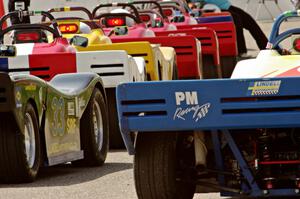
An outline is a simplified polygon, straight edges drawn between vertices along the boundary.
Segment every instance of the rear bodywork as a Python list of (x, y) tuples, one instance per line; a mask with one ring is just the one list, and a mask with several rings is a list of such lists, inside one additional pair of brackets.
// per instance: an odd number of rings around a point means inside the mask
[(175, 49), (176, 53), (178, 72), (178, 79), (200, 79), (202, 72), (202, 48), (200, 42), (192, 36), (179, 36), (175, 35), (173, 36), (161, 36), (157, 37), (137, 38), (118, 39), (116, 38), (112, 39), (113, 42), (117, 42), (140, 41), (147, 41), (154, 44), (159, 44), (166, 47), (171, 47)]
[[(117, 43), (101, 45), (91, 45), (86, 48), (77, 47), (78, 51), (96, 51), (103, 50), (101, 51), (112, 50), (125, 50), (130, 56), (135, 57), (140, 57), (144, 58), (146, 66), (146, 71), (148, 76), (148, 80), (166, 80), (171, 78), (172, 74), (172, 70), (171, 70), (173, 66), (171, 64), (175, 63), (174, 56), (175, 51), (171, 55), (170, 60), (167, 60), (168, 57), (164, 57), (164, 55), (161, 50), (159, 46), (155, 45), (152, 45), (148, 42), (127, 42), (125, 43)], [(173, 51), (171, 48), (171, 52)]]
[[(300, 82), (299, 78), (283, 78), (279, 79), (273, 78), (270, 79), (207, 80), (197, 81), (124, 84), (119, 86), (117, 92), (119, 116), (122, 131), (122, 135), (130, 154), (134, 154), (134, 146), (130, 136), (132, 132), (174, 132), (184, 132), (209, 130), (211, 134), (216, 161), (216, 170), (220, 171), (224, 171), (224, 166), (219, 139), (223, 139), (222, 143), (226, 142), (229, 146), (235, 159), (240, 166), (240, 174), (244, 177), (241, 185), (232, 189), (224, 180), (224, 174), (221, 172), (217, 175), (219, 180), (217, 187), (224, 191), (222, 194), (233, 196), (238, 193), (247, 196), (257, 197), (258, 196), (276, 196), (297, 195), (297, 188), (292, 186), (287, 189), (268, 189), (267, 192), (260, 182), (255, 173), (248, 164), (239, 148), (239, 140), (234, 139), (233, 136), (238, 136), (237, 132), (243, 133), (242, 129), (273, 128), (296, 128), (300, 126), (298, 108), (300, 104), (299, 97), (299, 87), (297, 86)], [(232, 129), (237, 129), (236, 134)]]
[(235, 66), (237, 62), (236, 58), (238, 55), (237, 42), (235, 26), (233, 22), (234, 21), (228, 21), (226, 22), (222, 22), (204, 23), (195, 25), (185, 26), (179, 26), (178, 28), (179, 30), (184, 29), (192, 29), (192, 30), (201, 28), (205, 27), (214, 30), (218, 40), (219, 46), (220, 61), (223, 71), (223, 77), (228, 78), (230, 77)]
[[(79, 128), (80, 130), (80, 120), (82, 115), (86, 108), (94, 89), (98, 85), (101, 89), (102, 83), (100, 77), (95, 74), (74, 74), (70, 79), (70, 75), (59, 75), (50, 82), (46, 82), (41, 79), (31, 75), (10, 75), (7, 73), (0, 73), (0, 78), (3, 85), (1, 88), (1, 95), (0, 114), (7, 115), (6, 119), (13, 120), (22, 133), (24, 130), (24, 111), (27, 103), (31, 103), (35, 109), (38, 119), (42, 140), (45, 145), (45, 165), (54, 165), (83, 158), (83, 152), (81, 149)], [(65, 85), (60, 85), (57, 81), (65, 81)], [(72, 84), (73, 88), (67, 86)], [(77, 82), (81, 79), (84, 81)]]
[(156, 32), (157, 36), (161, 36), (176, 37), (179, 39), (183, 36), (192, 36), (200, 42), (201, 46), (202, 62), (201, 69), (202, 76), (204, 79), (209, 78), (217, 78), (222, 77), (226, 75), (225, 73), (226, 71), (222, 71), (220, 59), (219, 44), (215, 31), (209, 28), (200, 28), (198, 29), (181, 29), (172, 31)]
[(279, 54), (277, 50), (262, 50), (255, 59), (252, 59), (241, 61), (237, 64), (234, 70), (231, 78), (247, 78), (262, 77), (266, 78), (273, 77), (299, 76), (299, 72), (300, 60), (299, 62), (300, 55), (287, 55), (283, 56)]
[[(48, 81), (52, 79), (55, 75), (63, 73), (90, 72), (94, 72), (98, 74), (103, 78), (103, 82), (106, 88), (114, 88), (121, 82), (129, 82), (134, 80), (139, 81), (143, 81), (144, 77), (143, 72), (143, 68), (139, 69), (134, 61), (132, 57), (128, 57), (127, 53), (121, 50), (117, 51), (112, 50), (108, 51), (98, 52), (58, 52), (54, 51), (52, 52), (46, 47), (49, 45), (56, 46), (52, 44), (16, 44), (18, 53), (17, 57), (12, 58), (2, 59), (1, 71), (5, 71), (10, 72), (34, 75)], [(39, 49), (44, 48), (44, 52)], [(118, 56), (118, 60), (114, 58)]]
[[(257, 58), (240, 62), (235, 69), (231, 79), (213, 80), (154, 82), (131, 84), (122, 84), (117, 89), (118, 107), (121, 130), (129, 153), (133, 155), (136, 151), (136, 158), (144, 158), (138, 155), (142, 151), (153, 151), (142, 147), (138, 144), (142, 139), (157, 135), (175, 136), (174, 138), (186, 137), (185, 141), (192, 140), (189, 144), (181, 145), (187, 148), (190, 143), (194, 151), (188, 152), (179, 147), (181, 142), (175, 142), (175, 150), (181, 150), (185, 157), (190, 155), (194, 157), (192, 165), (193, 169), (182, 167), (174, 171), (183, 173), (174, 181), (182, 181), (188, 179), (187, 185), (198, 185), (220, 191), (222, 196), (241, 197), (278, 197), (299, 196), (299, 139), (299, 110), (300, 104), (299, 91), (299, 55), (288, 55), (280, 54), (279, 43), (294, 34), (298, 40), (299, 29), (288, 30), (279, 34), (279, 24), (290, 17), (299, 17), (299, 10), (282, 14), (275, 22), (269, 41), (269, 49), (261, 51)], [(143, 169), (150, 168), (154, 170), (156, 163), (154, 157), (150, 163), (145, 162)], [(152, 149), (156, 146), (168, 146), (153, 141)], [(147, 190), (137, 187), (138, 191), (143, 193)], [(134, 162), (140, 166), (140, 162), (145, 158)], [(135, 170), (136, 174), (142, 175), (141, 171)], [(181, 165), (173, 163), (168, 169), (175, 165)], [(132, 135), (137, 135), (133, 140)], [(149, 187), (153, 188), (150, 182)], [(296, 51), (298, 46), (294, 46)], [(166, 179), (172, 175), (167, 175)]]

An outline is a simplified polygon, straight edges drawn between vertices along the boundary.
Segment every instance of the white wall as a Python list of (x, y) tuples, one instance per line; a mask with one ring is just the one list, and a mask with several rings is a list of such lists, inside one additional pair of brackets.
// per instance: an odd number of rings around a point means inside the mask
[[(280, 13), (279, 9), (277, 8), (275, 2), (274, 4), (274, 0), (265, 0), (265, 4), (266, 6), (270, 11), (274, 17), (278, 16)], [(247, 10), (248, 14), (249, 12), (254, 18), (259, 5), (259, 0), (250, 0), (250, 2)], [(282, 10), (283, 11), (294, 9), (293, 5), (291, 4), (290, 0), (278, 0), (279, 6)], [(257, 17), (261, 20), (270, 20), (271, 18), (269, 15), (267, 11), (264, 7), (262, 7), (259, 12), (259, 17)], [(239, 7), (243, 9), (247, 6), (246, 5), (247, 0), (231, 0), (232, 4)]]

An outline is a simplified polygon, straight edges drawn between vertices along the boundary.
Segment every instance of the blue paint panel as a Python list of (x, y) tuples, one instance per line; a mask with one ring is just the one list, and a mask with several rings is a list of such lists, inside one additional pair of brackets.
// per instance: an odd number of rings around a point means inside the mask
[(0, 58), (0, 71), (8, 71), (8, 58)]
[[(241, 80), (207, 80), (160, 82), (152, 82), (128, 84), (124, 84), (118, 87), (117, 91), (119, 115), (121, 126), (123, 131), (158, 131), (189, 130), (195, 129), (202, 130), (220, 129), (265, 128), (290, 127), (300, 127), (300, 86), (300, 78), (284, 78), (267, 80), (263, 79)], [(180, 105), (176, 105), (175, 92), (197, 92), (198, 103), (193, 105), (188, 105), (184, 99)], [(281, 82), (274, 87), (272, 83), (277, 81)], [(248, 93), (250, 89), (255, 91), (252, 95)], [(157, 101), (164, 101), (164, 104), (157, 104)], [(147, 113), (143, 116), (136, 113)], [(125, 105), (123, 101), (130, 101)], [(258, 85), (253, 89), (254, 83)], [(202, 107), (209, 104), (209, 107)]]
[(223, 22), (228, 22), (233, 21), (232, 17), (230, 16), (214, 16), (210, 17), (200, 17), (196, 18), (196, 19), (199, 24), (202, 23), (208, 23)]
[[(118, 86), (117, 91), (117, 102), (119, 118), (123, 137), (127, 148), (130, 154), (134, 154), (134, 147), (129, 136), (129, 132), (136, 131), (164, 131), (209, 130), (222, 130), (225, 139), (228, 143), (235, 158), (239, 163), (243, 175), (248, 183), (249, 187), (243, 189), (244, 193), (248, 193), (250, 197), (265, 196), (289, 196), (298, 195), (294, 189), (274, 189), (263, 192), (259, 187), (249, 167), (243, 157), (241, 152), (227, 129), (268, 128), (293, 127), (300, 127), (300, 86), (300, 77), (290, 77), (288, 78), (253, 79), (233, 80), (229, 79), (217, 80), (197, 80), (177, 81), (155, 82), (129, 83)], [(212, 136), (214, 140), (215, 151), (219, 152), (220, 144), (218, 142), (217, 131), (213, 131)], [(218, 169), (222, 170), (223, 161), (221, 155), (217, 153), (216, 160)], [(232, 196), (237, 193), (221, 192), (222, 195)], [(179, 110), (181, 111), (178, 117), (174, 117), (174, 113)], [(222, 176), (219, 177), (219, 184), (223, 182)]]
[[(201, 130), (241, 129), (254, 128), (275, 128), (300, 127), (300, 85), (300, 77), (290, 77), (288, 78), (254, 79), (234, 80), (229, 79), (215, 80), (188, 80), (156, 82), (130, 83), (120, 85), (117, 89), (117, 101), (119, 118), (122, 135), (129, 153), (134, 153), (134, 149), (129, 136), (129, 132), (138, 131), (152, 132), (153, 131), (178, 131)], [(177, 105), (175, 97), (176, 92), (180, 94), (189, 94), (188, 101), (179, 95)], [(197, 100), (191, 98), (193, 92), (196, 92)]]

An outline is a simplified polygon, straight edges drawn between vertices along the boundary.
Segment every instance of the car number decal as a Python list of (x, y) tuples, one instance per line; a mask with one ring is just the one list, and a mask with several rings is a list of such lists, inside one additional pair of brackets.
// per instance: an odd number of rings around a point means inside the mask
[(54, 97), (52, 100), (51, 107), (53, 111), (53, 118), (52, 125), (53, 131), (51, 132), (55, 132), (53, 134), (53, 136), (62, 136), (64, 135), (65, 123), (65, 103), (63, 98), (61, 96), (58, 100), (57, 97)]

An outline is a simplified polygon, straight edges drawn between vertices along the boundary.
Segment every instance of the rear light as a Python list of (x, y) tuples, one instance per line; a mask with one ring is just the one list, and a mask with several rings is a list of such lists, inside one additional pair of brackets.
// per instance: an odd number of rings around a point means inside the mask
[(300, 38), (296, 38), (293, 42), (293, 48), (298, 52), (300, 52)]
[(41, 37), (40, 33), (36, 32), (20, 32), (22, 33), (17, 33), (16, 35), (16, 39), (19, 41), (38, 41), (42, 38)]
[(171, 9), (163, 9), (163, 12), (165, 16), (169, 17), (173, 15), (173, 10)]
[(149, 15), (140, 15), (140, 17), (141, 21), (145, 22), (149, 22), (151, 19)]
[(126, 25), (125, 18), (107, 18), (106, 21), (106, 25), (109, 27), (121, 26), (125, 26)]
[(61, 24), (60, 23), (59, 28), (61, 32), (61, 33), (65, 33), (72, 34), (77, 33), (79, 29), (78, 30), (78, 25), (76, 24)]

